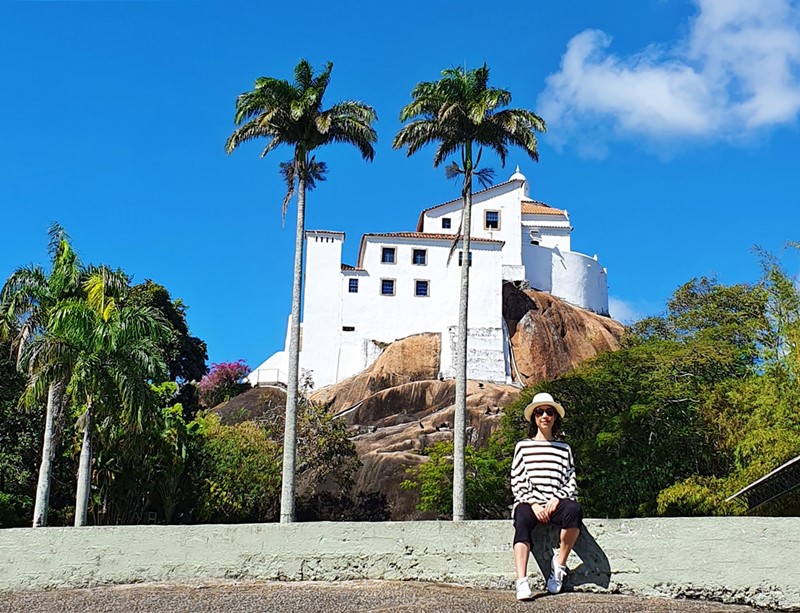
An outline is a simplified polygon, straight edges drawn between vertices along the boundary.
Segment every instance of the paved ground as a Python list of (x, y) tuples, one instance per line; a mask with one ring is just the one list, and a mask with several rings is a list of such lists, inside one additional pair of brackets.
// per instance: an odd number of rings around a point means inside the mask
[(277, 582), (250, 581), (183, 584), (146, 584), (74, 590), (58, 590), (43, 592), (0, 593), (0, 613), (257, 613), (277, 612), (340, 613), (348, 612), (395, 613), (501, 613), (505, 612), (570, 613), (624, 613), (645, 612), (740, 613), (756, 611), (748, 607), (680, 600), (652, 599), (621, 596), (570, 593), (554, 596), (539, 594), (530, 602), (516, 603), (511, 591), (484, 590), (446, 585), (411, 582), (360, 581), (331, 583), (315, 582)]

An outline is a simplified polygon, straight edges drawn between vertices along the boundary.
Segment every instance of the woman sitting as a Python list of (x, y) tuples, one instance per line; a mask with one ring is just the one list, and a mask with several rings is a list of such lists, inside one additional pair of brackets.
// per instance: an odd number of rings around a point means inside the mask
[(537, 522), (545, 524), (550, 523), (560, 528), (560, 548), (551, 561), (551, 574), (547, 582), (548, 591), (554, 594), (560, 592), (567, 573), (566, 564), (568, 556), (578, 538), (582, 521), (582, 511), (577, 499), (577, 489), (573, 456), (570, 446), (564, 442), (554, 440), (555, 435), (561, 432), (561, 420), (565, 414), (564, 408), (547, 393), (538, 393), (524, 411), (524, 417), (530, 424), (528, 438), (519, 442), (515, 449), (511, 471), (511, 487), (514, 498), (513, 517), (515, 530), (514, 551), (516, 574), (516, 600), (525, 600), (531, 598), (532, 594), (527, 578), (527, 563), (532, 544), (532, 535)]

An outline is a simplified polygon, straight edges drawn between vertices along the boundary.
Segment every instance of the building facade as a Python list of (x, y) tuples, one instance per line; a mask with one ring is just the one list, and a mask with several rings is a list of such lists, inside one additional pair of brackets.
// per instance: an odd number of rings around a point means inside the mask
[[(535, 289), (548, 292), (568, 303), (602, 314), (608, 315), (607, 273), (596, 258), (571, 251), (571, 228), (568, 212), (530, 199), (527, 179), (517, 170), (507, 181), (473, 194), (470, 255), (466, 257), (459, 242), (450, 258), (452, 242), (461, 225), (462, 202), (460, 198), (421, 211), (415, 232), (364, 234), (355, 266), (342, 263), (343, 232), (307, 230), (300, 368), (311, 376), (316, 388), (330, 385), (358, 373), (373, 362), (389, 342), (414, 334), (429, 332), (441, 334), (440, 378), (453, 377), (461, 266), (470, 261), (470, 297), (468, 327), (468, 376), (472, 379), (499, 382), (510, 381), (513, 357), (502, 314), (502, 282), (526, 281)], [(269, 358), (247, 377), (252, 384), (287, 382), (288, 330), (285, 349)]]

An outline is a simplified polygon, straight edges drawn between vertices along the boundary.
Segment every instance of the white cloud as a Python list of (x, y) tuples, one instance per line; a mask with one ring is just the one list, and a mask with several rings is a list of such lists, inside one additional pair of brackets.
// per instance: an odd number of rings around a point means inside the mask
[(609, 295), (609, 313), (611, 318), (624, 324), (630, 324), (642, 318), (643, 316), (632, 304), (621, 299)]
[(544, 117), (557, 144), (569, 141), (579, 131), (583, 141), (593, 141), (591, 148), (582, 152), (593, 157), (604, 153), (604, 140), (614, 137), (644, 136), (658, 142), (688, 138), (735, 141), (745, 138), (762, 129), (795, 122), (800, 112), (800, 8), (797, 0), (695, 0), (699, 13), (691, 20), (687, 37), (668, 46), (650, 46), (633, 55), (622, 57), (610, 52), (612, 38), (600, 30), (586, 30), (570, 39), (559, 71), (549, 76), (537, 103), (537, 112)]

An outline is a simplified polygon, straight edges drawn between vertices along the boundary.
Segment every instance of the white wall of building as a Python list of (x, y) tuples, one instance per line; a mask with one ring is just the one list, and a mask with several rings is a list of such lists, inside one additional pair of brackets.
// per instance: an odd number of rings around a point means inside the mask
[[(479, 191), (473, 195), (471, 226), (471, 237), (503, 241), (505, 245), (502, 257), (504, 265), (521, 265), (520, 251), (521, 239), (519, 229), (521, 217), (520, 203), (523, 198), (527, 198), (527, 182), (519, 180), (514, 180), (499, 185), (491, 189)], [(454, 233), (460, 228), (462, 200), (458, 199), (424, 212), (423, 217), (423, 231), (427, 233)], [(498, 211), (500, 215), (500, 228), (495, 230), (485, 228), (485, 214), (487, 210)], [(450, 218), (451, 229), (442, 228), (442, 218)]]
[(538, 245), (527, 244), (523, 249), (523, 259), (530, 284), (535, 289), (548, 292), (569, 303), (602, 314), (608, 315), (607, 273), (597, 260), (586, 255)]
[(531, 240), (537, 240), (541, 246), (557, 248), (563, 251), (571, 251), (571, 228), (568, 216), (532, 215), (523, 215), (521, 234), (522, 240), (522, 252), (524, 252), (526, 244), (531, 244)]
[(570, 303), (604, 315), (608, 315), (607, 275), (605, 269), (593, 258), (583, 254), (572, 252), (562, 252), (554, 249), (553, 269), (553, 295)]
[(338, 232), (310, 231), (306, 234), (306, 267), (304, 287), (303, 316), (303, 329), (300, 365), (302, 370), (312, 371), (312, 377), (316, 387), (335, 382), (338, 365), (341, 335), (342, 306), (341, 277), (341, 256), (344, 234)]
[(525, 268), (527, 279), (533, 289), (552, 293), (553, 285), (552, 277), (553, 265), (553, 249), (546, 247), (528, 244), (524, 246), (522, 253), (522, 257)]
[(266, 384), (270, 384), (281, 383), (286, 384), (288, 380), (288, 353), (285, 351), (278, 351), (252, 371), (244, 380), (251, 385), (256, 386)]
[[(414, 334), (430, 332), (442, 335), (441, 369), (445, 374), (451, 371), (453, 358), (448, 340), (450, 327), (457, 325), (460, 275), (457, 250), (448, 266), (449, 240), (415, 239), (386, 236), (367, 238), (360, 265), (366, 272), (342, 271), (343, 304), (341, 326), (342, 341), (337, 381), (363, 370), (376, 357), (370, 348)], [(469, 330), (502, 330), (501, 256), (502, 243), (472, 242), (473, 264), (470, 273), (471, 290), (469, 317)], [(479, 378), (497, 381), (505, 381), (502, 339), (494, 343), (495, 358), (493, 367), (481, 366), (480, 372), (492, 375)], [(392, 296), (381, 295), (382, 279), (394, 279), (396, 293)], [(429, 297), (415, 296), (416, 280), (426, 280), (429, 284)], [(395, 264), (381, 262), (383, 247), (395, 248)], [(412, 264), (413, 249), (426, 250), (426, 265)], [(348, 288), (350, 278), (359, 278), (359, 293), (349, 293)], [(355, 328), (351, 331), (342, 331), (344, 327)]]

